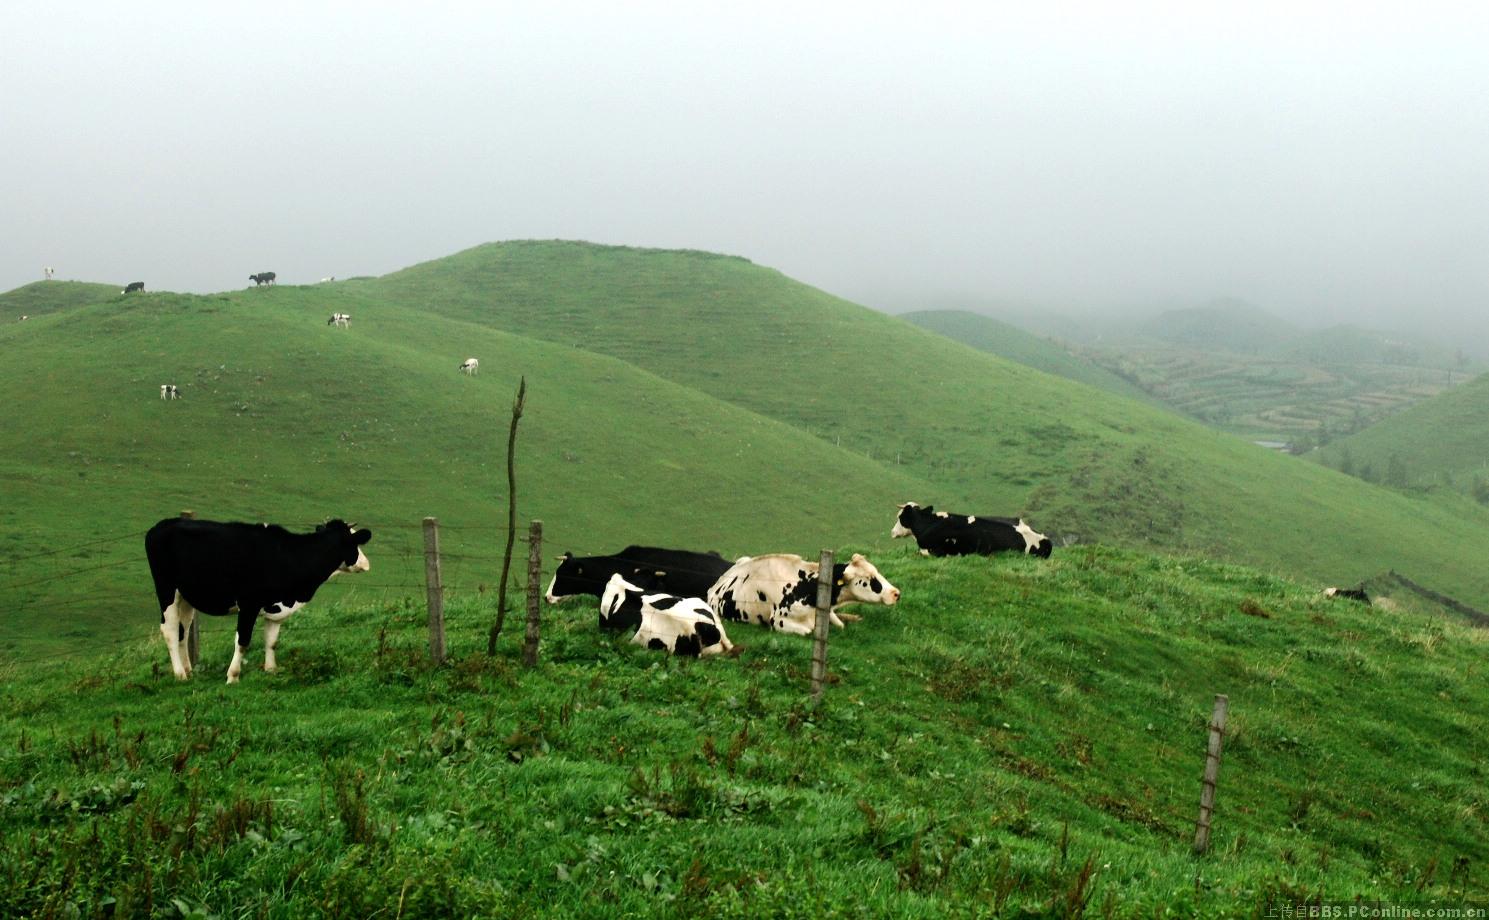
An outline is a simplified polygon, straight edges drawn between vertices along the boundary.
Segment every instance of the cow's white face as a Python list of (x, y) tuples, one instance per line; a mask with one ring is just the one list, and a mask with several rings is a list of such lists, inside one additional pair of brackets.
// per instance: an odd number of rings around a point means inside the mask
[(900, 597), (900, 591), (883, 577), (876, 567), (860, 554), (854, 554), (851, 560), (842, 573), (842, 583), (837, 603), (841, 604), (854, 602), (893, 605), (897, 603)]
[[(917, 509), (919, 508), (918, 504), (914, 502), (908, 502), (898, 506), (899, 510), (896, 517), (894, 525), (891, 531), (891, 537), (895, 539), (913, 536), (913, 531), (904, 524), (907, 509)], [(914, 510), (910, 512), (914, 515)]]

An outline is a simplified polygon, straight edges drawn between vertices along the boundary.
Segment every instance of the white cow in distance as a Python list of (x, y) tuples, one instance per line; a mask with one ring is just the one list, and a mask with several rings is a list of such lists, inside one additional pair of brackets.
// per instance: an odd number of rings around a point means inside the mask
[(478, 359), (471, 357), (462, 362), (458, 369), (469, 375), (474, 375), (478, 373), (479, 369), (479, 363)]
[(160, 398), (163, 400), (173, 400), (179, 398), (179, 390), (177, 386), (173, 384), (162, 384), (160, 387)]

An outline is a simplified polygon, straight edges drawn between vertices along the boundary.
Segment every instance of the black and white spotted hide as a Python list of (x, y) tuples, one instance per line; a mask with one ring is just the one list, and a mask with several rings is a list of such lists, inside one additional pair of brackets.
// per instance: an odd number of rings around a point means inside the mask
[(615, 629), (636, 628), (631, 641), (635, 644), (674, 655), (697, 657), (733, 652), (734, 647), (709, 605), (698, 598), (681, 598), (662, 593), (649, 593), (616, 574), (609, 581), (601, 601), (600, 622), (602, 628)]

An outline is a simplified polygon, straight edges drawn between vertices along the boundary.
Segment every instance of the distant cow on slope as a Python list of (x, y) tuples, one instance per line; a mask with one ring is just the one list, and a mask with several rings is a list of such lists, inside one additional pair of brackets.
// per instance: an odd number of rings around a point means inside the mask
[(351, 318), (350, 314), (340, 313), (333, 313), (327, 321), (327, 325), (333, 325), (339, 328), (349, 328), (349, 324)]
[(1362, 588), (1348, 588), (1328, 587), (1323, 593), (1324, 597), (1331, 598), (1343, 598), (1371, 605), (1371, 599), (1366, 591)]
[(1052, 542), (1046, 536), (1035, 531), (1021, 518), (989, 517), (935, 511), (933, 506), (920, 507), (913, 501), (900, 506), (891, 534), (894, 539), (914, 535), (923, 555), (940, 556), (979, 554), (985, 555), (1005, 551), (1013, 551), (1048, 558), (1052, 551)]
[(143, 292), (145, 287), (144, 282), (140, 281), (128, 283), (125, 289), (121, 293), (125, 294), (135, 292)]
[(478, 359), (471, 357), (462, 362), (458, 369), (469, 375), (474, 375), (478, 373), (479, 369), (479, 363)]
[(215, 616), (237, 615), (236, 648), (226, 676), (229, 685), (238, 681), (256, 620), (262, 614), (265, 620), (265, 671), (276, 670), (274, 651), (280, 623), (312, 598), (321, 585), (339, 572), (365, 572), (371, 567), (361, 548), (372, 538), (370, 530), (358, 530), (341, 520), (332, 520), (308, 534), (294, 534), (277, 525), (213, 522), (169, 517), (153, 526), (145, 536), (146, 551), (161, 613), (161, 625), (176, 678), (185, 680), (191, 673), (191, 663), (180, 646), (197, 611)]
[(269, 284), (274, 284), (276, 280), (276, 272), (261, 272), (263, 273), (250, 274), (249, 279), (257, 286)]
[(177, 386), (173, 384), (162, 384), (160, 387), (160, 398), (163, 400), (173, 400), (179, 398), (179, 390)]

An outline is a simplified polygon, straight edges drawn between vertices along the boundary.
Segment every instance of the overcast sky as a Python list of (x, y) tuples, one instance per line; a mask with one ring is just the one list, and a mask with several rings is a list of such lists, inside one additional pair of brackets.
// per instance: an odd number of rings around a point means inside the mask
[(64, 279), (146, 282), (151, 289), (210, 291), (246, 286), (248, 273), (274, 269), (285, 282), (381, 273), (493, 240), (552, 237), (735, 253), (861, 303), (892, 310), (957, 302), (1029, 304), (1070, 311), (1188, 304), (1230, 295), (1302, 321), (1477, 323), (1489, 310), (1489, 18), (1480, 5), (1338, 3), (1120, 3), (667, 3), (144, 3), (8, 3), (0, 14), (0, 290), (39, 280), (48, 264)]

